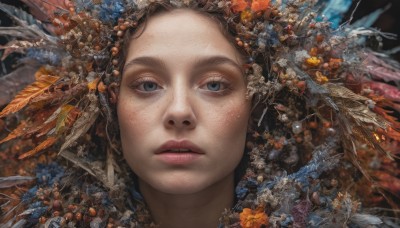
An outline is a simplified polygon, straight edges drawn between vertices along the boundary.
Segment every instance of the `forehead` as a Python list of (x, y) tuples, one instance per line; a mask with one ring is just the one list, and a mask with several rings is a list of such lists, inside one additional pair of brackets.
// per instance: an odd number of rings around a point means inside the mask
[(173, 51), (173, 49), (186, 50), (192, 49), (194, 54), (200, 54), (208, 52), (211, 54), (215, 54), (213, 52), (234, 56), (239, 56), (238, 52), (229, 41), (227, 37), (224, 35), (218, 22), (206, 16), (188, 9), (180, 9), (161, 13), (151, 17), (143, 27), (136, 32), (139, 35), (134, 35), (130, 45), (128, 55), (149, 55), (153, 51), (157, 52), (166, 51)]

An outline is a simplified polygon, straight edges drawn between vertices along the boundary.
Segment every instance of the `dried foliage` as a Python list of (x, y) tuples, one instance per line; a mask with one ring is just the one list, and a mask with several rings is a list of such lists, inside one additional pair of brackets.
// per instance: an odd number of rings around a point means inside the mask
[(36, 80), (33, 84), (28, 86), (23, 90), (15, 96), (14, 100), (11, 101), (0, 113), (0, 117), (4, 117), (5, 116), (16, 112), (20, 110), (26, 106), (32, 99), (38, 96), (46, 91), (52, 85), (60, 78), (56, 76), (46, 75), (42, 75), (38, 77), (37, 76)]
[[(75, 1), (53, 0), (23, 0), (31, 9), (30, 14), (20, 9), (0, 3), (0, 9), (16, 23), (9, 27), (0, 27), (0, 35), (8, 39), (8, 43), (0, 47), (3, 51), (1, 61), (17, 53), (24, 55), (24, 65), (1, 79), (0, 92), (0, 105), (8, 104), (0, 113), (0, 158), (9, 162), (0, 171), (5, 177), (0, 179), (1, 199), (0, 226), (30, 226), (41, 223), (47, 226), (66, 224), (77, 227), (99, 226), (116, 227), (150, 227), (155, 226), (142, 197), (134, 188), (130, 170), (121, 159), (114, 105), (116, 98), (108, 91), (120, 83), (125, 36), (132, 33), (145, 19), (148, 12), (164, 6), (175, 8), (198, 8), (225, 18), (238, 48), (247, 58), (244, 68), (247, 81), (248, 96), (254, 99), (252, 132), (248, 135), (247, 150), (250, 162), (236, 188), (237, 203), (234, 208), (225, 211), (220, 220), (221, 227), (328, 227), (349, 226), (353, 227), (382, 226), (391, 222), (390, 217), (381, 217), (365, 211), (365, 207), (373, 206), (399, 208), (400, 176), (398, 164), (400, 133), (400, 123), (396, 116), (400, 110), (400, 94), (397, 85), (400, 79), (400, 65), (385, 55), (371, 51), (365, 45), (365, 37), (391, 37), (374, 29), (356, 28), (344, 24), (333, 29), (330, 21), (321, 14), (324, 5), (314, 0), (288, 0), (280, 1), (258, 0), (224, 0), (196, 1), (164, 0), (159, 1), (105, 0), (79, 0)], [(333, 1), (326, 1), (325, 15), (336, 15), (332, 8)], [(347, 10), (349, 1), (340, 1), (341, 13)], [(20, 91), (12, 101), (9, 95)], [(393, 211), (388, 210), (385, 215), (394, 216)], [(31, 78), (29, 86), (22, 81)]]

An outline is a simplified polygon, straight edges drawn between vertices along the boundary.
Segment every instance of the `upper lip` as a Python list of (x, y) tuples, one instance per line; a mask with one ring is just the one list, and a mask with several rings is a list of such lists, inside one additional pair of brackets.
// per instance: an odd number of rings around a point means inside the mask
[(197, 145), (192, 142), (188, 140), (180, 140), (182, 141), (174, 140), (169, 140), (161, 145), (156, 151), (156, 155), (157, 154), (163, 153), (168, 151), (169, 152), (173, 150), (190, 150), (191, 153), (195, 153), (204, 154), (204, 153)]

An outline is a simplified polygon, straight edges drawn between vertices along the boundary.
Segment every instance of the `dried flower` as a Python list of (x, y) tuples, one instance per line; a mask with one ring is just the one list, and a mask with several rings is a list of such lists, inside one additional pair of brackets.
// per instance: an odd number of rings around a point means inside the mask
[(260, 207), (255, 210), (253, 210), (249, 208), (244, 208), (242, 212), (240, 214), (240, 223), (242, 227), (247, 228), (258, 228), (262, 226), (263, 225), (267, 225), (268, 223), (268, 217), (265, 213), (263, 209), (263, 208)]
[(236, 12), (240, 12), (246, 9), (247, 6), (247, 2), (244, 0), (233, 0), (232, 3), (232, 10)]
[(312, 57), (307, 59), (306, 58), (306, 63), (311, 66), (315, 67), (319, 65), (321, 62), (321, 60), (316, 57)]
[(266, 10), (268, 7), (270, 3), (270, 0), (253, 0), (251, 5), (251, 9), (255, 12), (262, 11), (262, 10)]

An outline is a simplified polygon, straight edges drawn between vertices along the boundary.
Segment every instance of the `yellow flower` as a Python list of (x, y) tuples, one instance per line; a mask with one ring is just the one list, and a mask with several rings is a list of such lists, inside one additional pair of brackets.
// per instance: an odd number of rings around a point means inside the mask
[(244, 208), (242, 212), (240, 214), (240, 223), (243, 228), (259, 228), (263, 225), (265, 225), (265, 227), (268, 223), (268, 216), (264, 213), (263, 208), (259, 208), (255, 210), (249, 209), (251, 208)]
[(323, 84), (328, 82), (330, 80), (320, 72), (318, 70), (316, 73), (316, 78), (315, 78), (318, 83)]
[(306, 58), (306, 63), (311, 66), (315, 67), (319, 65), (321, 62), (321, 60), (319, 58), (315, 57), (311, 57), (307, 59)]

